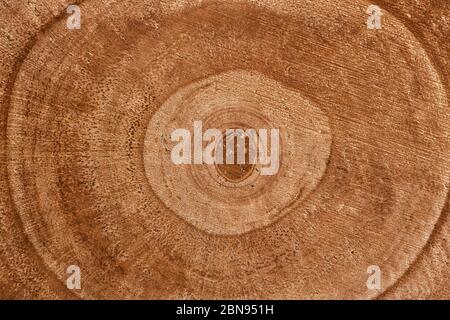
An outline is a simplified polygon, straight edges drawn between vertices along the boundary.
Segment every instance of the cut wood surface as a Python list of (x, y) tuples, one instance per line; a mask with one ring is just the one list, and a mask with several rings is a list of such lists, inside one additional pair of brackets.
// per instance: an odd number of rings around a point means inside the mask
[[(325, 1), (290, 0), (166, 1), (138, 0), (32, 1), (0, 0), (0, 299), (366, 299), (450, 299), (450, 86), (450, 2), (446, 0)], [(203, 129), (252, 128), (280, 129), (280, 167), (275, 175), (261, 175), (261, 166), (250, 164), (174, 164), (171, 160), (171, 132), (178, 128), (191, 129), (194, 121), (202, 121)], [(367, 29), (368, 8), (372, 3), (382, 9), (382, 29)], [(374, 290), (367, 287), (368, 266), (380, 266), (382, 288)], [(68, 5), (78, 5), (81, 13), (81, 29), (68, 29)], [(68, 267), (74, 265), (81, 269), (81, 289), (67, 288)]]

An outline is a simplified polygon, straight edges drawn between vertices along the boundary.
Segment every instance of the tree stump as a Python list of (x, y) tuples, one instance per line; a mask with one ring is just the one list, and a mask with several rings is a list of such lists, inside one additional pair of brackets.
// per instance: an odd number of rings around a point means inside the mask
[[(338, 299), (409, 299), (450, 298), (450, 219), (449, 215), (450, 149), (449, 64), (450, 3), (446, 0), (325, 1), (288, 0), (176, 1), (131, 0), (122, 1), (4, 0), (0, 1), (0, 159), (0, 299)], [(257, 165), (174, 164), (171, 160), (171, 132), (177, 128), (191, 128), (194, 121), (202, 121), (204, 129), (255, 128), (280, 129), (279, 169), (276, 174), (264, 176)], [(367, 28), (367, 7), (372, 4), (382, 9), (382, 29)], [(81, 269), (81, 289), (67, 289), (67, 268), (74, 264)], [(373, 290), (367, 287), (369, 265), (381, 268), (381, 288)], [(69, 4), (80, 8), (80, 28), (69, 28)]]

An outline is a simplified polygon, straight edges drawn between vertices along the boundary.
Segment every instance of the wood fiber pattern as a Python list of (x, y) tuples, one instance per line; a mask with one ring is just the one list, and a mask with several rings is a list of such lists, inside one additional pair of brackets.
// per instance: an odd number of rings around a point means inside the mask
[[(450, 299), (450, 199), (450, 109), (449, 104), (450, 2), (446, 0), (332, 1), (283, 0), (175, 1), (127, 0), (120, 1), (0, 0), (0, 299), (329, 299)], [(196, 118), (215, 127), (231, 126), (280, 128), (282, 142), (280, 171), (271, 177), (256, 176), (251, 184), (217, 185), (204, 166), (178, 168), (171, 163), (166, 143), (172, 127), (190, 128)], [(382, 30), (368, 30), (366, 9), (372, 3), (383, 9)], [(82, 11), (81, 30), (66, 29), (67, 5), (77, 4)], [(67, 266), (78, 265), (82, 271), (82, 290), (66, 289)], [(369, 290), (366, 285), (368, 265), (381, 266), (382, 290)], [(234, 175), (240, 168), (217, 168), (224, 175)]]

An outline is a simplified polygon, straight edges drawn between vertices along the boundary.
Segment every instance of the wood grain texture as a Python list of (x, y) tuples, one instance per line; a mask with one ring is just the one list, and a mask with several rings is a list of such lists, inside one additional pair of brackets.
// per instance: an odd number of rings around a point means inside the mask
[[(450, 3), (446, 0), (355, 1), (295, 0), (163, 1), (141, 0), (111, 1), (92, 0), (78, 1), (47, 0), (35, 1), (0, 0), (0, 299), (184, 299), (376, 299), (450, 299), (450, 109), (449, 105)], [(189, 128), (196, 119), (211, 128), (279, 128), (281, 133), (281, 161), (278, 175), (263, 177), (256, 168), (229, 166), (175, 166), (170, 160), (170, 132), (175, 128)], [(367, 30), (367, 5), (379, 5), (383, 11), (383, 30)], [(82, 271), (82, 290), (66, 289), (66, 268), (71, 265), (79, 265)], [(66, 7), (72, 3), (81, 6), (81, 30), (66, 29)], [(367, 290), (367, 269), (372, 264), (382, 269), (382, 290)]]

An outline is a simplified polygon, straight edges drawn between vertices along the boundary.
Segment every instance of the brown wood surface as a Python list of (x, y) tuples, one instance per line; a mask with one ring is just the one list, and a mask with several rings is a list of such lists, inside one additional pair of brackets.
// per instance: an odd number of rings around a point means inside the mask
[[(168, 1), (135, 0), (35, 1), (0, 0), (0, 299), (144, 298), (149, 299), (199, 298), (308, 299), (319, 298), (450, 299), (450, 185), (450, 109), (449, 104), (450, 4), (448, 0), (325, 1), (290, 0)], [(217, 129), (228, 126), (281, 128), (281, 165), (277, 176), (254, 176), (248, 167), (175, 166), (170, 160), (168, 141), (172, 128), (190, 128), (193, 120), (200, 120)], [(368, 30), (366, 9), (372, 3), (383, 9), (382, 30)], [(82, 17), (80, 30), (66, 29), (67, 7), (71, 3), (81, 6)], [(82, 272), (82, 290), (66, 289), (67, 266), (79, 265)], [(382, 290), (369, 290), (366, 285), (369, 265), (379, 265), (382, 272)], [(227, 178), (227, 185), (214, 178)]]

